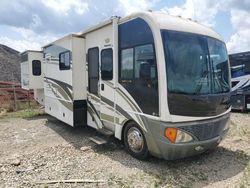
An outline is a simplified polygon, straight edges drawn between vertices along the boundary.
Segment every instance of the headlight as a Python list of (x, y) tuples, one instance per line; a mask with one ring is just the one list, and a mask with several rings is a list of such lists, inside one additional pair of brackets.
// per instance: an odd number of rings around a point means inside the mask
[(170, 142), (175, 143), (183, 143), (192, 142), (194, 140), (193, 137), (189, 134), (176, 128), (166, 128), (164, 133), (165, 137), (167, 137)]
[(177, 131), (176, 141), (174, 142), (178, 143), (182, 143), (189, 142), (193, 141), (193, 137), (187, 133), (180, 130)]

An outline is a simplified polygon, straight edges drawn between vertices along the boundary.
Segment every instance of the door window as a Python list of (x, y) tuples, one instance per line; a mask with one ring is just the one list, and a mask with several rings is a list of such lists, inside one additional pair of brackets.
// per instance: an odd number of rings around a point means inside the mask
[(89, 86), (89, 92), (94, 94), (97, 95), (98, 95), (98, 90), (99, 72), (99, 51), (98, 47), (96, 47), (88, 50), (88, 68)]
[(101, 76), (102, 80), (112, 80), (113, 78), (113, 51), (110, 47), (109, 49), (106, 49), (102, 50), (101, 55)]

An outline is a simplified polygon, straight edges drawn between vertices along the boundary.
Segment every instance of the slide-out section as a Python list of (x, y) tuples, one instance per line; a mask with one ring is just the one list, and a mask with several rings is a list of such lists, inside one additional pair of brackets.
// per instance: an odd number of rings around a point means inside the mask
[(52, 43), (48, 45), (43, 48), (44, 56), (44, 68), (45, 72), (44, 77), (45, 101), (45, 112), (68, 124), (72, 126), (79, 126), (86, 125), (87, 119), (86, 87), (86, 66), (85, 68), (86, 60), (85, 62), (86, 55), (84, 55), (84, 39), (73, 35), (69, 35)]

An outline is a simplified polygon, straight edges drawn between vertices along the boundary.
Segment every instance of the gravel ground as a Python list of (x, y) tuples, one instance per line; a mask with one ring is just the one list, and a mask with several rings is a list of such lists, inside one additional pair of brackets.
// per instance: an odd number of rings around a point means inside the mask
[[(250, 187), (250, 114), (232, 113), (231, 120), (231, 128), (228, 135), (215, 151), (197, 156), (176, 161), (168, 161), (157, 159), (152, 157), (146, 161), (138, 161), (125, 152), (123, 146), (120, 142), (113, 139), (106, 145), (94, 145), (88, 138), (97, 134), (92, 128), (82, 128), (74, 129), (47, 115), (44, 115), (32, 118), (9, 118), (5, 117), (0, 119), (0, 187)], [(42, 181), (51, 180), (72, 180), (72, 179), (95, 180), (102, 180), (102, 183), (65, 183), (47, 184)]]

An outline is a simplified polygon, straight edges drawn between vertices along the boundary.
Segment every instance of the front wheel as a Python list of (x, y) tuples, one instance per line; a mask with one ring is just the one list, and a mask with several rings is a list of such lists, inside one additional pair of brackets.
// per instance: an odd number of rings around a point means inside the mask
[(146, 159), (149, 155), (149, 154), (146, 141), (143, 133), (140, 128), (136, 123), (132, 122), (131, 122), (125, 127), (124, 134), (124, 141), (125, 147), (129, 154), (136, 158), (140, 160), (142, 160)]

